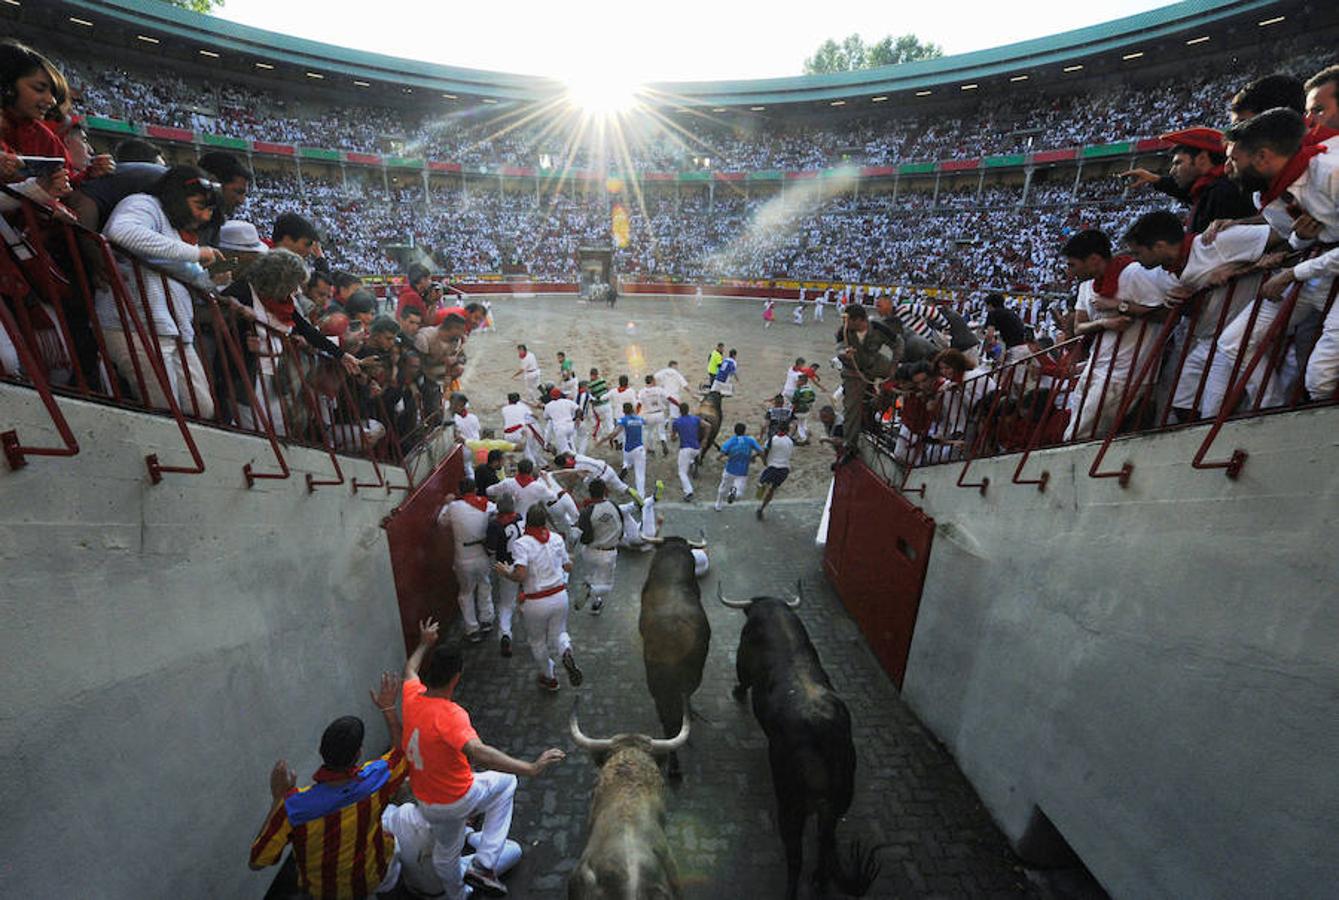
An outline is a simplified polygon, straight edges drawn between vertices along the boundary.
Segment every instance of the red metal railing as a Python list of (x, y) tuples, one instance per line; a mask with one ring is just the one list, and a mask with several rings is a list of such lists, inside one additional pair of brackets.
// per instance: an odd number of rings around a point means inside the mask
[[(361, 488), (410, 489), (412, 476), (403, 485), (390, 483), (381, 464), (404, 466), (406, 455), (442, 422), (442, 410), (416, 408), (414, 431), (399, 436), (388, 394), (415, 403), (413, 395), (357, 371), (351, 375), (340, 360), (258, 320), (249, 305), (216, 292), (189, 285), (167, 271), (112, 246), (103, 236), (58, 218), (49, 209), (22, 200), (22, 233), (6, 222), (5, 248), (0, 248), (0, 334), (9, 346), (0, 346), (0, 380), (31, 387), (39, 394), (64, 447), (25, 446), (13, 430), (0, 434), (7, 461), (14, 469), (25, 464), (25, 456), (74, 456), (80, 449), (56, 399), (63, 395), (166, 415), (176, 421), (190, 464), (165, 464), (155, 452), (145, 458), (153, 484), (166, 474), (200, 474), (206, 465), (189, 425), (207, 425), (265, 438), (274, 466), (244, 465), (242, 474), (249, 488), (258, 481), (288, 479), (291, 475), (284, 448), (298, 444), (327, 452), (334, 477), (306, 476), (308, 491), (349, 482), (339, 456), (365, 457), (373, 463), (375, 481), (351, 481), (354, 492)], [(164, 298), (189, 296), (194, 313), (183, 323), (170, 298), (155, 320), (152, 294), (159, 289)]]
[[(1334, 305), (1339, 283), (1332, 284), (1322, 306), (1299, 303), (1301, 285), (1294, 285), (1279, 302), (1261, 294), (1262, 274), (1254, 270), (1202, 290), (1182, 304), (1139, 321), (1123, 331), (1100, 331), (1096, 338), (1076, 337), (956, 381), (936, 374), (920, 390), (903, 383), (893, 393), (901, 402), (897, 415), (887, 413), (870, 428), (876, 441), (903, 466), (903, 491), (923, 491), (905, 486), (915, 468), (960, 463), (956, 486), (988, 492), (990, 478), (969, 476), (974, 460), (1019, 453), (1010, 483), (1045, 490), (1051, 474), (1043, 469), (1035, 478), (1022, 475), (1036, 449), (1094, 441), (1102, 442), (1088, 470), (1089, 478), (1112, 478), (1127, 486), (1136, 465), (1131, 458), (1114, 467), (1106, 463), (1115, 440), (1122, 435), (1206, 424), (1206, 434), (1190, 465), (1198, 469), (1220, 468), (1235, 479), (1249, 454), (1238, 447), (1225, 459), (1209, 460), (1208, 454), (1227, 420), (1339, 402), (1339, 392), (1327, 397), (1307, 397), (1303, 381), (1309, 348), (1297, 344), (1297, 324), (1324, 322)], [(1188, 399), (1188, 409), (1175, 404)]]

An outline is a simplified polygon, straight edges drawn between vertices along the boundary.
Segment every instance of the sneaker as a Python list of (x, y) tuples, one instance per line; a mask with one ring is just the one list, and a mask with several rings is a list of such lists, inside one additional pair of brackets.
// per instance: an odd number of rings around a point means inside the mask
[(655, 489), (654, 498), (658, 503), (664, 494), (665, 485), (663, 480), (658, 479), (655, 483)]
[(480, 623), (480, 632), (485, 635), (491, 633), (494, 628), (494, 623), (491, 621)]
[(540, 674), (537, 678), (537, 682), (540, 687), (554, 693), (560, 689), (560, 684), (556, 678), (550, 678)]
[(662, 442), (662, 456), (668, 457), (670, 452), (666, 442)]
[(584, 679), (582, 671), (575, 663), (571, 649), (570, 648), (563, 653), (561, 661), (563, 666), (568, 674), (570, 684), (574, 687), (580, 686)]
[(719, 512), (723, 510), (723, 509), (722, 505), (718, 502), (713, 507), (715, 511)]
[(619, 480), (626, 480), (629, 471), (628, 467), (625, 466), (620, 469), (619, 474)]
[(757, 519), (761, 521), (763, 518), (763, 510), (760, 506), (756, 511), (755, 515)]
[(593, 603), (591, 607), (591, 615), (599, 615), (603, 609), (604, 603), (604, 598), (597, 598)]
[(472, 863), (464, 875), (464, 881), (476, 890), (488, 896), (501, 897), (507, 895), (508, 891), (505, 885), (500, 882), (493, 871)]
[(690, 492), (684, 495), (684, 502), (690, 503), (694, 501), (694, 493)]
[(480, 629), (467, 633), (467, 641), (470, 643), (478, 643), (482, 641), (484, 637), (484, 632)]
[(510, 658), (512, 655), (512, 640), (510, 635), (505, 634), (501, 636), (500, 643), (500, 655), (505, 658)]
[(737, 494), (736, 490), (732, 488), (729, 493), (725, 501), (730, 504), (733, 504), (737, 498)]

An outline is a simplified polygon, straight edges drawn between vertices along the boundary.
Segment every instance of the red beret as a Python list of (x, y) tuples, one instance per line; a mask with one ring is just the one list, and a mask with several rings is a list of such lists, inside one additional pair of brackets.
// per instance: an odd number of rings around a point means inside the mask
[(1159, 136), (1160, 140), (1169, 142), (1177, 146), (1182, 146), (1214, 153), (1226, 153), (1226, 148), (1223, 139), (1223, 132), (1217, 129), (1201, 126), (1166, 133)]
[(549, 392), (549, 397), (552, 399), (558, 399), (563, 396), (562, 391), (556, 387), (552, 387)]

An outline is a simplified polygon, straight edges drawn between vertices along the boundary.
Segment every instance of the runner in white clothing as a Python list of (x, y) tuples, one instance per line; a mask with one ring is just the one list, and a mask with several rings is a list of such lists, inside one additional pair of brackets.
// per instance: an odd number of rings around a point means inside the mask
[(563, 395), (562, 391), (556, 387), (550, 390), (550, 396), (544, 407), (544, 414), (552, 434), (552, 445), (557, 452), (566, 452), (574, 450), (580, 410), (575, 401)]
[(533, 506), (527, 515), (525, 533), (512, 545), (513, 564), (496, 563), (493, 568), (502, 576), (522, 585), (519, 601), (531, 650), (539, 671), (537, 680), (541, 687), (552, 692), (560, 687), (555, 674), (555, 658), (561, 661), (574, 688), (583, 682), (583, 674), (575, 661), (567, 628), (568, 607), (567, 578), (572, 566), (565, 544), (557, 535), (548, 529), (549, 520), (544, 505)]
[[(607, 492), (603, 481), (593, 481), (589, 487), (591, 500), (583, 507), (578, 523), (584, 564), (585, 599), (592, 600), (591, 613), (596, 616), (602, 611), (605, 601), (613, 589), (616, 571), (617, 549), (624, 533), (623, 513), (619, 506), (607, 497)], [(578, 601), (575, 605), (579, 609), (584, 601)]]
[(654, 375), (645, 375), (645, 386), (637, 394), (637, 411), (645, 421), (645, 433), (644, 440), (650, 454), (653, 441), (658, 441), (662, 449), (662, 456), (668, 456), (668, 415), (669, 405), (665, 390), (657, 384)]
[(541, 372), (538, 360), (534, 353), (528, 350), (525, 344), (517, 344), (517, 350), (520, 361), (520, 368), (513, 374), (512, 378), (523, 377), (527, 390), (529, 400), (538, 399), (539, 388), (541, 379)]
[(533, 463), (539, 463), (544, 444), (542, 435), (537, 426), (533, 411), (530, 406), (522, 401), (519, 393), (513, 392), (508, 394), (508, 403), (501, 408), (503, 420), (505, 440), (522, 444), (525, 457)]
[(588, 485), (595, 480), (603, 481), (610, 492), (616, 495), (631, 495), (631, 489), (619, 476), (612, 466), (600, 459), (573, 453), (561, 453), (554, 457), (554, 462), (560, 468), (553, 474), (565, 483), (564, 470), (574, 473), (580, 481)]
[(468, 640), (477, 644), (493, 627), (494, 612), (488, 555), (484, 546), (489, 518), (497, 509), (487, 498), (475, 494), (475, 482), (465, 478), (460, 485), (460, 496), (448, 495), (437, 519), (438, 525), (450, 528), (454, 544), (454, 568), (459, 588), (458, 601)]
[(773, 498), (776, 490), (787, 479), (790, 469), (790, 462), (795, 445), (788, 433), (789, 423), (781, 423), (768, 442), (764, 459), (765, 467), (760, 475), (757, 492), (759, 498), (762, 502), (755, 514), (757, 519), (762, 520), (764, 511)]
[(635, 409), (637, 401), (637, 392), (629, 384), (629, 377), (625, 375), (619, 375), (617, 388), (610, 392), (607, 397), (611, 411), (611, 419), (606, 421), (605, 426), (602, 430), (602, 437), (606, 437), (614, 429), (614, 422), (623, 415), (623, 403), (632, 403)]
[(665, 392), (667, 400), (671, 407), (677, 407), (680, 402), (688, 402), (690, 385), (688, 380), (677, 368), (677, 361), (671, 359), (667, 366), (654, 374), (655, 381)]
[(479, 419), (468, 407), (469, 402), (467, 396), (461, 392), (453, 392), (450, 397), (449, 401), (456, 442), (463, 447), (462, 457), (465, 477), (474, 477), (473, 453), (465, 446), (467, 442), (481, 440), (481, 425)]
[(523, 459), (517, 463), (517, 474), (513, 477), (504, 479), (488, 487), (486, 491), (489, 498), (495, 500), (503, 493), (513, 496), (516, 513), (523, 518), (533, 505), (543, 505), (552, 497), (549, 483), (535, 476), (535, 465), (530, 459)]
[(813, 312), (813, 319), (816, 323), (824, 321), (824, 311), (829, 302), (830, 288), (819, 293), (815, 298)]

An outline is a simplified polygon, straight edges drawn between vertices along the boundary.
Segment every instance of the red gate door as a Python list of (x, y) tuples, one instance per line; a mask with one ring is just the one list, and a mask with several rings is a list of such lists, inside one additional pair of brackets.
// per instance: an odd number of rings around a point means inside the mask
[(858, 460), (837, 469), (824, 558), (824, 570), (848, 611), (854, 617), (871, 648), (899, 689), (903, 682), (936, 523)]
[(453, 569), (454, 546), (449, 530), (437, 527), (436, 518), (444, 495), (456, 492), (463, 475), (462, 450), (458, 448), (447, 457), (382, 524), (386, 531), (407, 653), (417, 645), (419, 620), (431, 615), (447, 626), (458, 614), (457, 585)]

